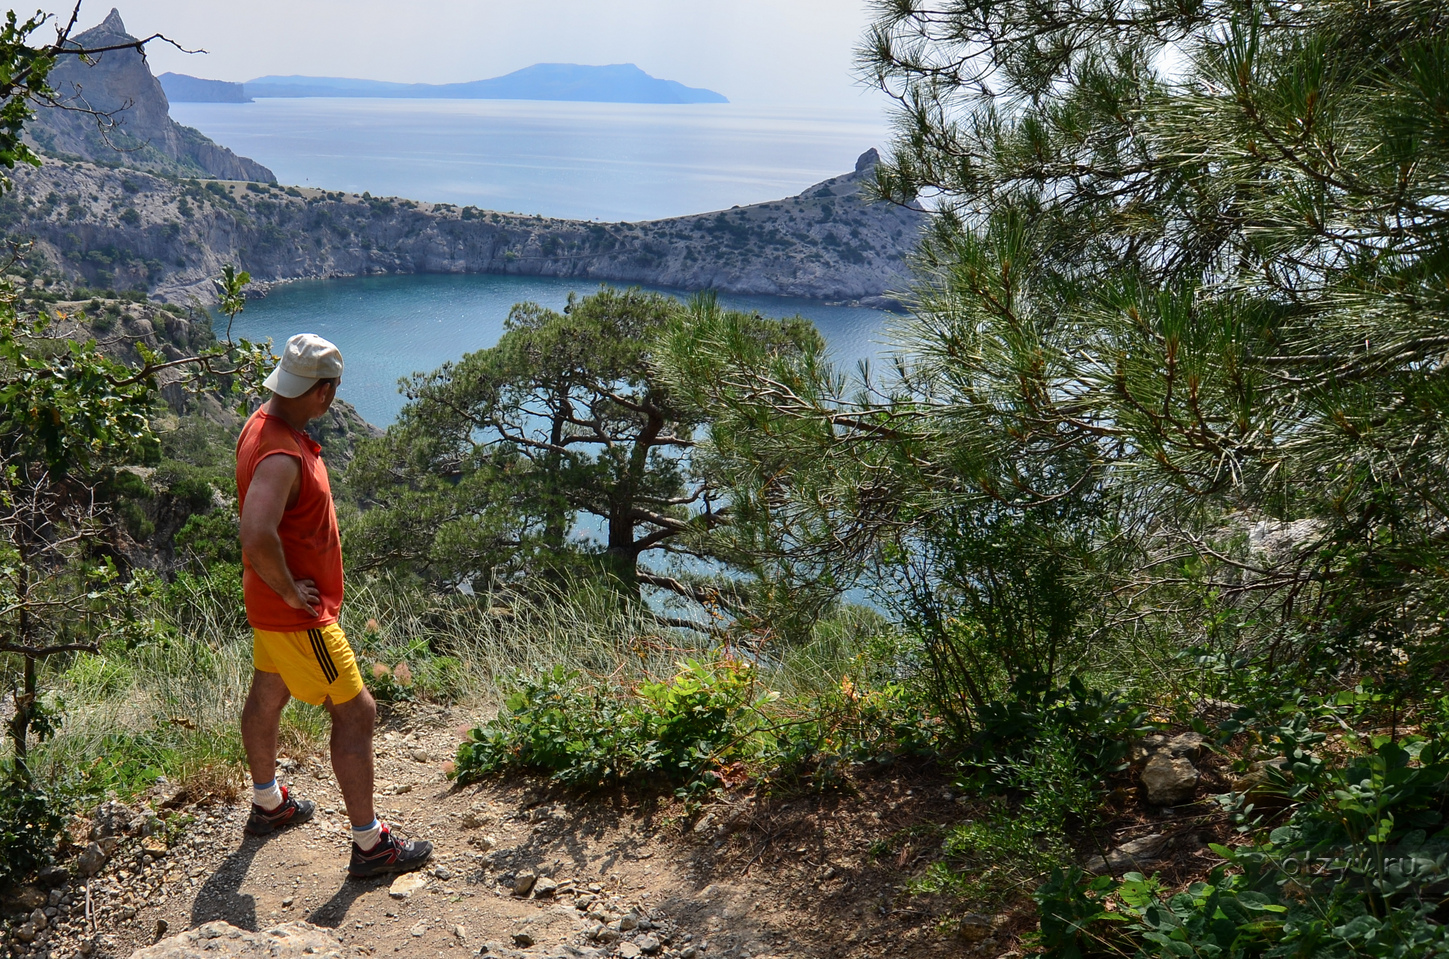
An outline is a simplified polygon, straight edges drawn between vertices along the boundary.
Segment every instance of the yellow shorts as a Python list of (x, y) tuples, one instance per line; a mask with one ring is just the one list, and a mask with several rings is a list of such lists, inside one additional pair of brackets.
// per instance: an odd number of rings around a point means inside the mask
[(334, 705), (345, 703), (360, 693), (364, 686), (353, 653), (342, 628), (335, 623), (323, 627), (297, 632), (275, 632), (254, 628), (254, 665), (257, 670), (280, 675), (293, 697), (313, 705), (322, 705), (329, 696)]

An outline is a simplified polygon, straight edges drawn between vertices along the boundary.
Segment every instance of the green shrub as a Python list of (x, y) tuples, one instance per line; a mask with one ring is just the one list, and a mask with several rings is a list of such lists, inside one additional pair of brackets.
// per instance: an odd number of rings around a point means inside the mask
[(17, 781), (6, 770), (0, 770), (0, 776), (5, 776), (7, 783), (0, 791), (0, 889), (23, 880), (31, 873), (50, 862), (58, 839), (64, 827), (66, 807), (63, 802), (41, 788)]
[(918, 692), (906, 684), (890, 681), (871, 686), (864, 655), (857, 657), (854, 670), (843, 676), (839, 684), (802, 694), (796, 702), (782, 704), (783, 719), (792, 720), (778, 729), (772, 754), (764, 757), (774, 765), (765, 774), (768, 785), (783, 787), (802, 785), (819, 791), (843, 785), (849, 768), (864, 763), (887, 763), (903, 756), (925, 757), (938, 755), (941, 724), (930, 714)]
[(554, 780), (577, 787), (594, 788), (617, 782), (662, 781), (685, 787), (708, 787), (717, 780), (716, 771), (737, 761), (759, 758), (773, 742), (761, 708), (777, 696), (761, 687), (753, 666), (729, 659), (712, 662), (685, 660), (671, 680), (645, 683), (631, 692), (583, 680), (580, 674), (558, 667), (520, 682), (497, 718), (472, 731), (458, 750), (456, 776), (464, 782), (509, 769), (546, 773)]
[(210, 508), (213, 497), (213, 490), (208, 472), (187, 463), (172, 460), (164, 462), (158, 467), (154, 476), (155, 483), (166, 490), (175, 499), (185, 506), (190, 513), (200, 513)]
[(1013, 800), (1004, 795), (993, 797), (987, 814), (949, 829), (942, 844), (942, 859), (931, 865), (914, 887), (922, 892), (950, 892), (980, 905), (997, 906), (1034, 888), (1043, 878), (1075, 857), (1070, 836), (1095, 824), (1102, 784), (1095, 772), (1081, 761), (1078, 741), (1059, 728), (1042, 729), (1030, 745), (998, 763), (994, 770), (998, 785), (1017, 799)]
[(1014, 684), (1008, 697), (989, 701), (976, 717), (976, 736), (967, 744), (962, 757), (963, 778), (977, 786), (1011, 786), (1019, 776), (1022, 761), (1033, 755), (1044, 739), (1070, 751), (1074, 765), (1085, 775), (1097, 779), (1126, 767), (1132, 740), (1148, 730), (1144, 724), (1145, 710), (1124, 700), (1120, 694), (1088, 689), (1078, 676), (1071, 677), (1065, 687), (1045, 688), (1036, 676), (1028, 676)]
[(1442, 924), (1441, 908), (1449, 891), (1449, 830), (1444, 829), (1449, 796), (1449, 753), (1441, 742), (1375, 740), (1367, 753), (1331, 766), (1308, 749), (1323, 737), (1304, 733), (1304, 722), (1283, 726), (1278, 740), (1286, 762), (1279, 788), (1298, 803), (1284, 825), (1264, 829), (1238, 796), (1239, 814), (1246, 828), (1258, 827), (1254, 842), (1241, 847), (1211, 846), (1225, 861), (1206, 880), (1168, 897), (1159, 884), (1138, 874), (1085, 880), (1074, 868), (1057, 873), (1035, 893), (1042, 914), (1041, 943), (1047, 956), (1121, 955), (1134, 948), (1137, 956), (1256, 956), (1415, 957), (1449, 955), (1449, 929)]

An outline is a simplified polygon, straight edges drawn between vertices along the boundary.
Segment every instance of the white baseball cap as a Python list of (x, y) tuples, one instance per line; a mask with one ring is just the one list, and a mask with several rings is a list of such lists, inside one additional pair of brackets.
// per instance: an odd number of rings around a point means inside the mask
[(264, 381), (264, 385), (276, 394), (288, 398), (295, 398), (308, 391), (319, 379), (341, 377), (343, 370), (343, 360), (340, 352), (334, 344), (322, 337), (312, 333), (302, 333), (290, 337), (285, 346), (279, 364)]

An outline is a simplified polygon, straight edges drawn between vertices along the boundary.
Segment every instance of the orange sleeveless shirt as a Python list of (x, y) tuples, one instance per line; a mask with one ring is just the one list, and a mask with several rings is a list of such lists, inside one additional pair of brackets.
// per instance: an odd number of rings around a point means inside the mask
[(320, 445), (278, 417), (266, 414), (264, 406), (250, 416), (238, 437), (236, 474), (239, 512), (244, 508), (248, 487), (257, 465), (270, 454), (296, 457), (301, 468), (300, 489), (296, 503), (285, 511), (278, 530), (288, 568), (295, 579), (314, 579), (320, 596), (315, 619), (304, 610), (291, 608), (255, 571), (243, 556), (243, 588), (248, 622), (255, 628), (278, 632), (295, 632), (328, 625), (337, 622), (343, 597), (343, 570), (339, 531), (326, 467), (320, 456)]

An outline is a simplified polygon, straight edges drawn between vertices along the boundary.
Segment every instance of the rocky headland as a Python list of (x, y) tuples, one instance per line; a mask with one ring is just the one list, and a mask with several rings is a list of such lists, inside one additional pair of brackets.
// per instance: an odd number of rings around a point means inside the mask
[(82, 161), (54, 161), (14, 174), (15, 189), (0, 200), (0, 229), (84, 284), (98, 288), (141, 289), (170, 302), (210, 301), (212, 281), (224, 264), (235, 264), (263, 284), (294, 279), (394, 273), (488, 273), (543, 276), (870, 303), (906, 285), (907, 259), (917, 244), (925, 213), (871, 199), (876, 151), (870, 150), (850, 173), (816, 184), (796, 197), (713, 213), (636, 223), (604, 223), (506, 214), (450, 205), (248, 182), (178, 178), (129, 169), (111, 169)]
[[(56, 106), (39, 106), (35, 119), (26, 126), (25, 135), (31, 146), (53, 156), (87, 160), (168, 174), (276, 182), (271, 170), (216, 143), (197, 130), (175, 122), (169, 115), (169, 103), (161, 84), (152, 74), (146, 59), (135, 49), (114, 49), (87, 57), (61, 56), (49, 76)], [(137, 42), (127, 31), (118, 11), (113, 9), (102, 23), (71, 38), (71, 47), (92, 50)]]

